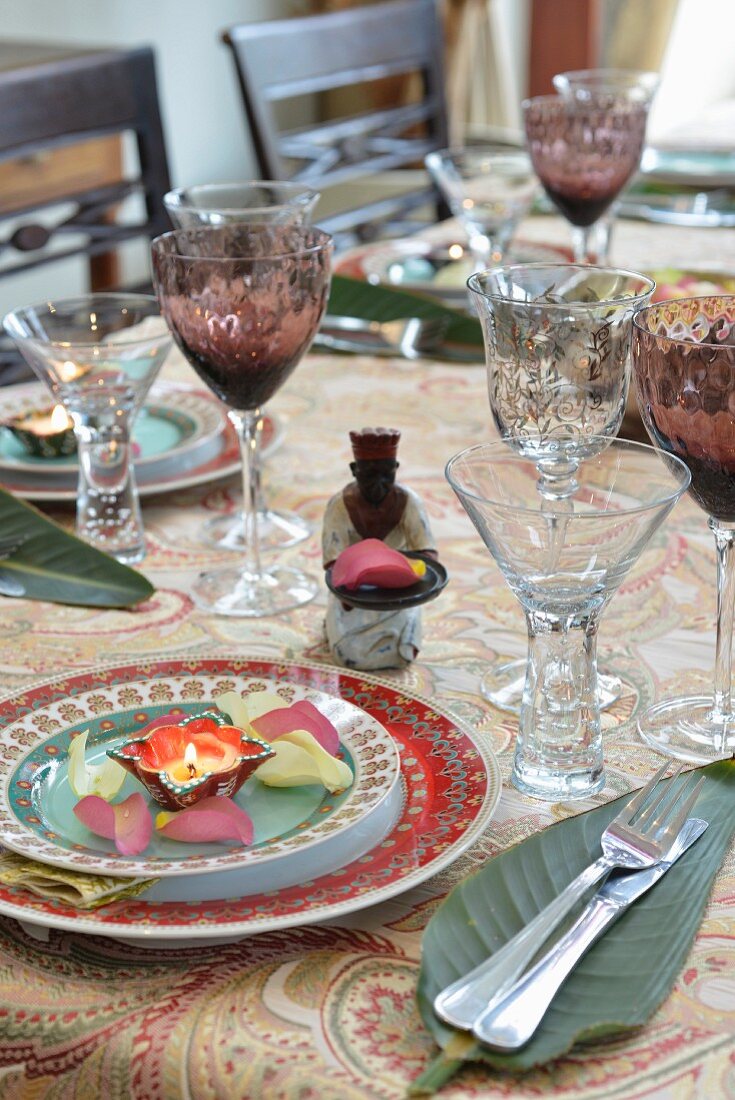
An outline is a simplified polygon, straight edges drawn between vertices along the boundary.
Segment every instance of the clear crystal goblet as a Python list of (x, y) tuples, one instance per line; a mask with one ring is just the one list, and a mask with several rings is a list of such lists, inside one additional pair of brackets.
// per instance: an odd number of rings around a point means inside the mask
[[(260, 181), (236, 183), (218, 183), (197, 185), (172, 191), (166, 194), (163, 201), (172, 222), (176, 228), (190, 228), (202, 225), (218, 226), (236, 223), (272, 223), (296, 225), (311, 225), (314, 208), (319, 198), (319, 193), (300, 183), (283, 181)], [(257, 518), (260, 550), (265, 551), (285, 549), (306, 539), (311, 533), (311, 526), (294, 511), (269, 508), (261, 483), (258, 488)], [(243, 513), (240, 507), (236, 513), (213, 517), (202, 526), (203, 541), (218, 548), (242, 552), (244, 533)], [(262, 434), (261, 421), (257, 430)]]
[(649, 104), (621, 94), (602, 103), (557, 95), (535, 97), (523, 102), (524, 119), (528, 148), (536, 172), (548, 196), (571, 226), (574, 258), (577, 263), (595, 262), (596, 224), (612, 204), (638, 167), (643, 147)]
[[(538, 490), (538, 469), (534, 462), (498, 443), (473, 446), (451, 459), (445, 474), (525, 613), (528, 633), (528, 655), (518, 734), (511, 780), (520, 791), (538, 798), (559, 801), (587, 797), (604, 787), (604, 761), (597, 691), (596, 643), (600, 618), (613, 595), (651, 537), (689, 484), (689, 472), (682, 461), (668, 457), (664, 463), (648, 445), (588, 437), (587, 458), (576, 467), (572, 510), (554, 511)], [(564, 522), (564, 541), (557, 543), (556, 524)]]
[[(573, 70), (556, 74), (552, 79), (556, 91), (563, 97), (602, 107), (611, 107), (621, 98), (632, 103), (641, 103), (649, 110), (660, 82), (660, 77), (656, 72), (608, 68)], [(619, 203), (616, 199), (599, 219), (593, 229), (595, 237), (591, 252), (597, 263), (609, 263), (613, 227)]]
[(527, 153), (521, 150), (499, 150), (491, 147), (467, 146), (432, 152), (424, 160), (432, 178), (446, 200), (454, 216), (458, 218), (466, 231), (475, 271), (500, 264), (519, 222), (528, 213), (538, 190), (538, 182)]
[(634, 318), (632, 357), (639, 407), (648, 435), (662, 454), (679, 456), (691, 473), (690, 495), (708, 516), (715, 543), (717, 562), (717, 626), (714, 689), (712, 694), (678, 697), (657, 703), (639, 718), (638, 726), (642, 739), (662, 753), (700, 764), (735, 754), (735, 709), (731, 695), (733, 620), (735, 612), (735, 296), (712, 296), (663, 302), (639, 311)]
[[(540, 492), (561, 515), (565, 498), (573, 497), (575, 467), (605, 441), (616, 437), (624, 413), (629, 383), (629, 353), (633, 311), (648, 301), (656, 286), (648, 277), (619, 269), (577, 265), (523, 264), (475, 274), (468, 283), (483, 329), (491, 413), (501, 437), (508, 446), (536, 462)], [(500, 709), (519, 714), (524, 678), (524, 661), (514, 661), (489, 668), (481, 683), (482, 695)], [(599, 676), (600, 706), (610, 706), (623, 690), (617, 676)], [(560, 520), (556, 529), (557, 539), (563, 542), (565, 525)]]
[(79, 465), (76, 529), (79, 536), (120, 561), (134, 564), (145, 556), (144, 528), (131, 456), (131, 432), (134, 420), (172, 344), (155, 297), (143, 295), (100, 293), (72, 299), (49, 301), (10, 312), (3, 321), (6, 332), (14, 339), (22, 355), (71, 418), (77, 442)]
[(332, 237), (320, 230), (298, 225), (241, 224), (176, 230), (154, 239), (152, 247), (154, 281), (164, 317), (180, 349), (204, 383), (228, 406), (228, 414), (240, 437), (243, 468), (244, 544), (242, 567), (214, 570), (200, 575), (191, 593), (198, 605), (215, 614), (250, 617), (274, 614), (310, 601), (319, 589), (316, 581), (297, 568), (261, 567), (257, 523), (258, 490), (260, 482), (259, 423), (262, 407), (293, 372), (312, 342), (326, 306), (331, 274)]

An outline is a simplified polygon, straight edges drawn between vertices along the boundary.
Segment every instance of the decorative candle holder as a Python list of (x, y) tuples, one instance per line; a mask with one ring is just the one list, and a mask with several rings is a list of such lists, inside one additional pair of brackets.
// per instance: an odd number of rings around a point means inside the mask
[(231, 797), (263, 762), (275, 754), (267, 742), (246, 735), (243, 730), (227, 724), (223, 715), (213, 710), (183, 720), (179, 723), (158, 727), (145, 737), (131, 739), (118, 748), (108, 750), (108, 755), (144, 785), (153, 799), (168, 810), (184, 809), (205, 798), (218, 796)]
[[(31, 410), (3, 422), (3, 426), (12, 433), (30, 455), (41, 458), (54, 458), (67, 457), (76, 453), (77, 446), (72, 423), (61, 405), (54, 408)], [(64, 426), (56, 429), (54, 418), (57, 414), (56, 409), (61, 410), (59, 419)]]

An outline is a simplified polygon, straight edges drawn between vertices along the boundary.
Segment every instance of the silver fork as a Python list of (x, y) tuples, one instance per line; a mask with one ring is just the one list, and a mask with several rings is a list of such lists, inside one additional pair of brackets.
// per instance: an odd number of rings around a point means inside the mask
[(447, 329), (447, 321), (442, 318), (422, 318), (412, 317), (383, 322), (371, 321), (353, 317), (328, 315), (323, 319), (321, 328), (313, 343), (336, 350), (353, 351), (385, 356), (402, 356), (409, 359), (416, 359), (437, 350)]
[(657, 783), (664, 777), (669, 765), (667, 761), (644, 787), (627, 803), (602, 834), (601, 843), (603, 855), (581, 873), (539, 914), (492, 956), (440, 992), (434, 1000), (434, 1009), (443, 1020), (457, 1028), (470, 1031), (476, 1018), (502, 997), (526, 968), (544, 942), (584, 894), (616, 867), (632, 871), (645, 869), (665, 858), (699, 793), (703, 777), (691, 789), (687, 782), (677, 786), (674, 781), (681, 773), (683, 765), (678, 766), (670, 780), (649, 802)]

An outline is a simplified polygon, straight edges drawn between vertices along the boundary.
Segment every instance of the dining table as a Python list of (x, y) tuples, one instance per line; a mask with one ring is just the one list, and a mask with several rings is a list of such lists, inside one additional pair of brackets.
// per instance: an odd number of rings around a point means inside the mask
[[(249, 936), (158, 942), (152, 950), (144, 942), (0, 917), (0, 1099), (103, 1098), (113, 1100), (399, 1100), (438, 1052), (415, 1004), (423, 931), (448, 891), (492, 857), (552, 824), (640, 787), (662, 762), (637, 736), (636, 715), (657, 699), (711, 685), (715, 646), (715, 560), (705, 516), (688, 497), (680, 501), (615, 594), (599, 633), (600, 658), (624, 683), (623, 695), (602, 715), (606, 768), (605, 790), (587, 800), (551, 804), (522, 795), (509, 782), (518, 719), (484, 702), (479, 683), (490, 662), (524, 656), (527, 639), (521, 609), (444, 478), (445, 462), (462, 448), (494, 438), (483, 363), (335, 354), (312, 350), (268, 407), (284, 427), (282, 444), (266, 463), (265, 478), (270, 505), (295, 510), (313, 526), (309, 540), (281, 553), (281, 560), (322, 575), (320, 529), (326, 501), (349, 480), (350, 430), (379, 424), (401, 430), (399, 480), (417, 492), (425, 506), (449, 583), (437, 599), (424, 607), (422, 649), (409, 668), (379, 673), (398, 693), (434, 702), (457, 718), (499, 766), (503, 787), (490, 821), (462, 854), (428, 879), (365, 908)], [(328, 589), (307, 605), (276, 617), (248, 619), (213, 616), (198, 609), (188, 594), (201, 569), (230, 562), (233, 552), (209, 547), (200, 538), (204, 520), (239, 508), (241, 487), (234, 476), (144, 498), (147, 555), (139, 567), (155, 585), (154, 595), (131, 610), (94, 609), (3, 598), (0, 625), (0, 700), (43, 679), (108, 663), (148, 665), (162, 655), (193, 660), (227, 654), (279, 662), (332, 663), (323, 628)], [(440, 1090), (446, 1099), (499, 1098), (710, 1100), (735, 1096), (735, 860), (732, 849), (720, 868), (695, 942), (672, 990), (645, 1026), (606, 1040), (589, 1041), (555, 1061), (517, 1075), (468, 1061)], [(633, 271), (671, 268), (735, 274), (735, 232), (620, 221), (614, 230), (612, 260)], [(518, 229), (523, 240), (566, 246), (568, 229), (559, 217), (533, 216)], [(192, 370), (175, 350), (163, 368), (163, 380), (195, 382)], [(73, 530), (72, 506), (55, 504), (47, 511), (62, 526)]]

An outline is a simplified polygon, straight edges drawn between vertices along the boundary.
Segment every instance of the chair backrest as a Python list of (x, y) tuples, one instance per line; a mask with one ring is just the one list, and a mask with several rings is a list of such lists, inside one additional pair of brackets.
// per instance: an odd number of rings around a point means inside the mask
[[(170, 184), (158, 99), (153, 53), (149, 47), (129, 50), (86, 50), (53, 56), (25, 58), (21, 49), (14, 63), (0, 58), (0, 279), (69, 256), (98, 256), (135, 237), (152, 237), (171, 227), (162, 200)], [(133, 133), (138, 157), (138, 169), (124, 174), (122, 169), (101, 183), (83, 170), (84, 153), (93, 139), (108, 139), (114, 148), (125, 133)], [(142, 195), (144, 214), (117, 220), (118, 206), (132, 194)], [(44, 157), (57, 164), (62, 163), (61, 175), (44, 183)], [(17, 166), (26, 168), (27, 182), (19, 187), (10, 187)], [(68, 148), (73, 168), (63, 161), (63, 149)], [(70, 151), (80, 149), (78, 160)]]
[[(397, 0), (387, 3), (312, 16), (241, 25), (231, 28), (223, 38), (233, 51), (259, 168), (263, 178), (300, 180), (318, 188), (410, 165), (423, 167), (423, 156), (448, 144), (443, 67), (443, 38), (436, 0)], [(327, 92), (333, 101), (350, 96), (349, 89), (369, 83), (374, 94), (384, 87), (387, 101), (367, 110), (284, 130), (279, 127), (279, 105), (285, 100), (300, 100), (303, 114), (305, 97), (314, 113), (318, 113), (319, 99)], [(368, 204), (319, 224), (337, 230), (390, 217), (438, 197), (429, 182), (411, 194)], [(409, 102), (395, 103), (396, 86), (412, 86), (414, 93)]]

